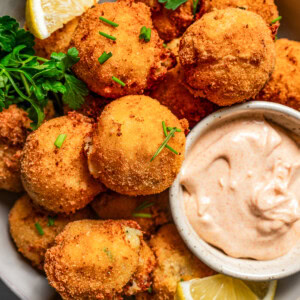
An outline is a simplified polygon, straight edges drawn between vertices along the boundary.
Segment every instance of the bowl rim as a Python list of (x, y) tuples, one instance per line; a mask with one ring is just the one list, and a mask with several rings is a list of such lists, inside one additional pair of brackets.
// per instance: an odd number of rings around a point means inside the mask
[[(300, 264), (299, 260), (300, 252), (300, 242), (286, 254), (276, 259), (265, 261), (261, 261), (239, 258), (234, 258), (227, 255), (222, 251), (209, 244), (199, 237), (192, 227), (184, 213), (184, 210), (181, 206), (183, 201), (179, 201), (181, 189), (180, 181), (181, 169), (170, 189), (169, 195), (171, 211), (174, 222), (180, 235), (187, 246), (194, 254), (198, 258), (214, 270), (220, 273), (245, 280), (262, 281), (278, 279), (283, 278), (296, 273), (300, 270)], [(263, 101), (249, 101), (242, 104), (237, 104), (227, 108), (223, 108), (211, 114), (199, 122), (190, 132), (187, 137), (186, 144), (186, 154), (197, 139), (211, 126), (222, 119), (226, 118), (232, 114), (241, 112), (246, 113), (252, 113), (256, 111), (283, 115), (291, 120), (296, 122), (300, 122), (300, 112), (283, 105), (275, 103)], [(286, 259), (294, 263), (286, 264)]]

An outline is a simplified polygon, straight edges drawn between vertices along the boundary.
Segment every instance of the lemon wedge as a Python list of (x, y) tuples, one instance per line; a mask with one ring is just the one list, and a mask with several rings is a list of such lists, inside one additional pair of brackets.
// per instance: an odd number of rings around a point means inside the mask
[(277, 281), (267, 282), (248, 282), (226, 276), (221, 274), (199, 279), (195, 279), (179, 283), (177, 288), (176, 297), (177, 300), (247, 300), (269, 300), (274, 299), (277, 283)]
[(26, 24), (29, 30), (37, 37), (41, 39), (44, 39), (50, 36), (50, 34), (60, 28), (75, 17), (80, 15), (86, 11), (90, 7), (94, 5), (98, 1), (94, 0), (27, 0), (26, 7)]

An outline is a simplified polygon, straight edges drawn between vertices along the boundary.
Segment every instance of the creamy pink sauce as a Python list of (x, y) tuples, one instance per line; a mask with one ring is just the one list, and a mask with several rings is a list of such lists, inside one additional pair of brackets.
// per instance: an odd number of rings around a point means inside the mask
[(207, 242), (221, 249), (229, 256), (262, 260), (273, 259), (286, 254), (300, 239), (300, 155), (299, 138), (284, 129), (265, 120), (262, 115), (254, 114), (246, 118), (242, 117), (229, 120), (207, 131), (195, 144), (188, 155), (184, 164), (180, 181), (184, 188), (183, 196), (186, 214), (189, 221), (199, 236)]

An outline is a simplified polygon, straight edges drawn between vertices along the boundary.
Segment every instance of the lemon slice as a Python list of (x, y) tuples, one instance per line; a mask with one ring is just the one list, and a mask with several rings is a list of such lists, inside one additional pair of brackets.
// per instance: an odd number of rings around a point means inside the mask
[(274, 299), (277, 283), (277, 281), (267, 282), (246, 282), (223, 275), (220, 274), (200, 279), (195, 279), (179, 283), (177, 288), (176, 297), (177, 300), (247, 300), (269, 300)]
[(41, 39), (44, 39), (50, 36), (51, 33), (60, 28), (75, 17), (80, 15), (97, 2), (96, 0), (27, 0), (26, 7), (26, 24), (29, 30), (37, 37)]

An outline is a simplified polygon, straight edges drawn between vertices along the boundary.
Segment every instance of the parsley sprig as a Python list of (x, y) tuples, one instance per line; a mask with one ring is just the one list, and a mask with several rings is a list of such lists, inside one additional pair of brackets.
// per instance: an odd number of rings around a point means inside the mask
[(67, 54), (61, 53), (52, 53), (51, 58), (48, 60), (34, 55), (34, 37), (31, 33), (20, 28), (16, 20), (8, 16), (0, 17), (0, 111), (8, 107), (12, 104), (16, 104), (27, 111), (30, 119), (34, 122), (30, 125), (34, 129), (38, 128), (44, 119), (44, 111), (51, 93), (62, 95), (62, 101), (73, 109), (78, 109), (84, 103), (84, 97), (88, 95), (88, 90), (85, 84), (74, 76), (70, 68), (79, 61), (78, 51), (74, 48), (69, 49)]
[(170, 9), (175, 10), (181, 5), (186, 2), (188, 1), (186, 0), (158, 0), (159, 3), (165, 3), (165, 6), (163, 6), (167, 9)]

